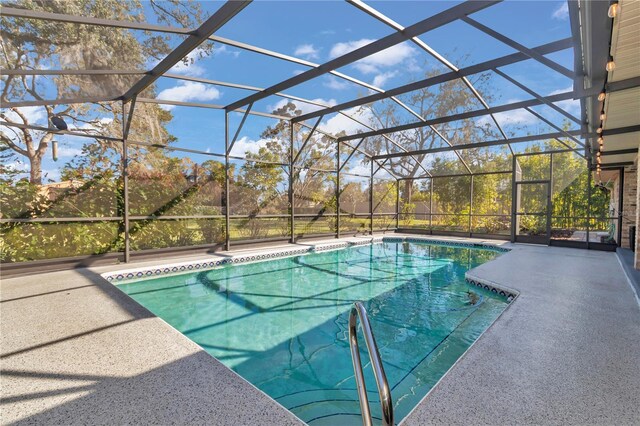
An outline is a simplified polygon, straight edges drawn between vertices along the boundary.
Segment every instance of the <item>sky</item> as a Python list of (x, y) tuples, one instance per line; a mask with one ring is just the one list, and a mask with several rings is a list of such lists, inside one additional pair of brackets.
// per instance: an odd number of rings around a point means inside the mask
[[(318, 64), (326, 62), (392, 33), (393, 29), (347, 3), (338, 1), (258, 1), (253, 2), (219, 30), (214, 35), (267, 49)], [(198, 50), (190, 55), (194, 62), (188, 66), (179, 63), (170, 73), (266, 88), (311, 68), (306, 66), (277, 59), (216, 42), (211, 55), (202, 58)], [(560, 1), (506, 1), (474, 14), (472, 18), (528, 47), (533, 47), (571, 36), (567, 3)], [(445, 72), (449, 70), (415, 44), (408, 41), (337, 70), (370, 85), (387, 90), (423, 77), (426, 72)], [(419, 36), (420, 40), (460, 68), (517, 52), (460, 20)], [(178, 139), (174, 146), (219, 153), (224, 152), (224, 112), (211, 109), (165, 106), (175, 116), (168, 128)], [(157, 81), (157, 98), (225, 105), (249, 95), (251, 91), (166, 78)], [(369, 89), (332, 75), (326, 75), (287, 90), (287, 94), (312, 100), (323, 105), (333, 105), (373, 93)], [(542, 95), (566, 92), (573, 87), (570, 79), (533, 60), (529, 60), (500, 69)], [(405, 27), (461, 3), (450, 1), (377, 1), (366, 3)], [(277, 120), (252, 116), (247, 119), (232, 154), (241, 155), (248, 151), (254, 152), (266, 142), (260, 136), (266, 125), (275, 125)], [(524, 110), (518, 110), (496, 116), (509, 135), (555, 131)], [(492, 106), (533, 98), (496, 74), (489, 73), (485, 96), (490, 97)], [(346, 117), (334, 114), (323, 118), (319, 128), (331, 133), (346, 131), (348, 135), (366, 129)], [(254, 104), (253, 111), (271, 112), (289, 101), (285, 97), (271, 96)], [(569, 49), (547, 56), (569, 69), (573, 69), (573, 51)], [(546, 105), (533, 108), (559, 126), (564, 118)], [(215, 12), (222, 3), (215, 1), (200, 2), (207, 16)], [(557, 104), (579, 117), (578, 102), (565, 101)], [(366, 111), (348, 110), (351, 115), (366, 123), (372, 119)], [(63, 152), (70, 154), (77, 151), (77, 144), (63, 139)], [(229, 118), (233, 129), (239, 124), (242, 114), (232, 113)], [(314, 111), (318, 106), (295, 102), (303, 112)], [(35, 107), (28, 112), (42, 119), (42, 113)], [(415, 121), (408, 111), (404, 121)], [(492, 124), (488, 117), (477, 119)], [(182, 40), (176, 36), (175, 45)], [(155, 61), (148, 61), (150, 69)]]

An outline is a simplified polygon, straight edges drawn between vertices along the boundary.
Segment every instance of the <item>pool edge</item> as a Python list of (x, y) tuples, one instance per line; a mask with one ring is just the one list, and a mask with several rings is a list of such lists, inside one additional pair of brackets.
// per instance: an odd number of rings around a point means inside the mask
[(206, 259), (187, 261), (160, 266), (148, 267), (140, 267), (102, 273), (101, 277), (114, 284), (128, 283), (157, 277), (178, 275), (195, 271), (216, 269), (231, 264), (250, 263), (303, 255), (316, 252), (335, 250), (358, 246), (374, 244), (384, 242), (415, 242), (465, 248), (472, 248), (490, 250), (496, 250), (505, 253), (511, 250), (496, 244), (484, 242), (467, 242), (429, 237), (413, 236), (371, 236), (335, 243), (337, 242), (311, 244), (304, 248), (280, 248), (262, 249), (252, 254), (215, 254)]
[[(409, 412), (401, 421), (397, 423), (397, 426), (404, 426), (405, 423), (411, 416), (429, 397), (458, 365), (485, 335), (493, 328), (519, 297), (520, 293), (519, 291), (500, 285), (489, 280), (476, 278), (469, 279), (468, 272), (465, 276), (465, 281), (470, 285), (474, 285), (487, 289), (485, 286), (491, 287), (490, 291), (494, 292), (493, 290), (512, 292), (512, 298), (507, 300), (507, 305), (491, 323), (456, 360), (438, 380), (431, 388)], [(470, 282), (475, 280), (475, 285)]]

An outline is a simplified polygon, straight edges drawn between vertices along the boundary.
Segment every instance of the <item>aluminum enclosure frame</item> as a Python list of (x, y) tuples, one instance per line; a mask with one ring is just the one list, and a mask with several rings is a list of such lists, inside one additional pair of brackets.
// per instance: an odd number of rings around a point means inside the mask
[[(542, 96), (498, 68), (530, 59), (538, 61), (559, 73), (580, 83), (584, 71), (577, 66), (582, 62), (577, 61), (573, 72), (543, 56), (572, 47), (577, 52), (583, 52), (579, 40), (573, 37), (529, 48), (477, 22), (469, 15), (495, 5), (500, 1), (466, 1), (408, 27), (402, 27), (359, 0), (349, 1), (358, 9), (395, 29), (394, 33), (323, 64), (317, 64), (276, 52), (217, 36), (214, 33), (250, 4), (251, 0), (233, 1), (225, 3), (197, 29), (179, 28), (128, 21), (119, 21), (26, 10), (6, 7), (1, 11), (4, 16), (159, 32), (183, 35), (187, 38), (163, 60), (151, 70), (1, 70), (6, 75), (141, 75), (140, 79), (125, 93), (117, 97), (11, 101), (2, 108), (116, 101), (123, 104), (123, 134), (121, 138), (72, 132), (57, 132), (61, 134), (123, 143), (122, 172), (125, 188), (125, 212), (122, 218), (112, 218), (124, 221), (125, 237), (124, 261), (130, 260), (128, 197), (128, 165), (127, 150), (130, 145), (155, 146), (170, 150), (225, 158), (225, 249), (231, 249), (229, 226), (230, 221), (229, 170), (230, 161), (243, 159), (229, 155), (248, 115), (264, 116), (288, 122), (291, 130), (290, 152), (287, 163), (278, 164), (289, 169), (289, 201), (290, 241), (296, 242), (293, 177), (299, 155), (315, 133), (321, 133), (336, 141), (336, 170), (328, 172), (336, 173), (337, 222), (336, 237), (340, 237), (340, 188), (341, 176), (349, 175), (340, 163), (340, 156), (345, 149), (362, 154), (370, 165), (370, 190), (372, 194), (375, 174), (383, 168), (395, 181), (397, 187), (395, 220), (397, 228), (399, 220), (400, 181), (405, 180), (384, 163), (393, 158), (413, 157), (426, 175), (417, 178), (439, 178), (445, 176), (434, 176), (417, 160), (418, 156), (431, 153), (454, 152), (469, 172), (463, 176), (478, 176), (486, 173), (472, 171), (459, 154), (463, 150), (505, 145), (513, 152), (510, 144), (545, 139), (557, 139), (561, 144), (574, 143), (576, 148), (566, 145), (572, 152), (585, 146), (575, 137), (582, 136), (593, 138), (593, 131), (584, 118), (579, 119), (553, 103), (578, 98), (582, 103), (595, 97), (599, 88), (585, 88), (575, 83), (572, 91), (549, 96)], [(223, 110), (225, 115), (225, 154), (139, 142), (127, 138), (136, 102), (185, 106)], [(190, 52), (208, 40), (230, 45), (282, 60), (309, 66), (310, 70), (266, 88), (196, 78), (171, 74), (169, 70)], [(385, 91), (337, 71), (337, 69), (407, 40), (411, 41), (443, 63), (451, 72)], [(311, 104), (315, 102), (281, 93), (287, 89), (327, 73), (370, 89), (377, 93), (334, 106), (317, 105), (322, 109), (295, 117), (286, 117), (252, 110), (253, 103), (272, 95), (294, 99)], [(454, 21), (466, 22), (519, 52), (467, 67), (458, 69), (419, 39), (419, 35)], [(346, 109), (385, 99), (395, 102), (421, 121), (339, 137), (322, 132), (319, 126), (326, 114), (339, 113), (356, 120), (345, 113)], [(452, 80), (461, 80), (483, 105), (483, 109), (449, 116), (426, 119), (399, 101), (395, 96)], [(139, 98), (140, 93), (160, 77), (247, 89), (255, 93), (226, 105)], [(580, 130), (565, 130), (536, 112), (540, 120), (555, 128), (558, 132), (524, 137), (507, 137), (494, 116), (498, 113), (533, 107), (539, 105), (549, 106), (580, 126)], [(446, 122), (489, 115), (502, 134), (503, 139), (454, 145), (438, 132), (435, 126)], [(490, 108), (466, 77), (485, 71), (493, 71), (535, 98)], [(448, 146), (423, 150), (410, 150), (389, 138), (387, 134), (427, 126), (432, 128)], [(379, 154), (369, 153), (361, 148), (362, 141), (371, 136), (383, 136), (403, 152)], [(311, 128), (301, 149), (296, 154), (293, 139), (295, 125)], [(244, 113), (240, 126), (231, 134), (228, 117), (231, 112)], [(620, 90), (639, 84), (636, 78), (631, 81), (607, 84), (608, 91)], [(369, 232), (374, 233), (373, 195), (369, 194)], [(51, 129), (35, 126), (22, 126), (2, 121), (0, 125), (46, 131)], [(318, 118), (312, 126), (303, 123), (311, 118)], [(17, 222), (17, 219), (1, 219), (2, 223)], [(572, 11), (576, 3), (572, 0), (568, 2)], [(585, 155), (589, 158), (590, 152), (587, 142)], [(620, 129), (621, 133), (638, 129)], [(243, 160), (261, 162), (257, 158)], [(358, 144), (351, 144), (351, 140), (359, 140)]]

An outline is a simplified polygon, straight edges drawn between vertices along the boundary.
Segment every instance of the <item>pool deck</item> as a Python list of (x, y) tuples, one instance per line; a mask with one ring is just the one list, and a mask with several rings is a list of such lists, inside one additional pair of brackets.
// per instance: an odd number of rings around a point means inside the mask
[[(100, 274), (135, 267), (161, 265), (169, 260), (89, 268), (4, 279), (0, 286), (0, 312), (1, 424), (164, 424), (293, 425), (302, 423), (281, 406), (207, 354), (202, 349), (103, 279)], [(519, 291), (519, 296), (404, 421), (402, 425), (447, 424), (637, 424), (640, 414), (640, 309), (634, 293), (614, 253), (486, 241), (513, 249), (495, 260), (470, 271), (471, 276)], [(171, 258), (171, 263), (205, 259), (202, 255)], [(436, 237), (456, 241), (482, 241), (459, 238)]]

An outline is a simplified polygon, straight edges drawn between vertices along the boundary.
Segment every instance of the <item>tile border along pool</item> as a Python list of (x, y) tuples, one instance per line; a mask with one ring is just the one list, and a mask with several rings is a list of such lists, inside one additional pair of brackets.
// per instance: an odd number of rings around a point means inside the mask
[[(236, 264), (263, 261), (324, 251), (342, 249), (350, 247), (388, 242), (411, 242), (459, 247), (485, 249), (506, 253), (511, 250), (494, 244), (456, 241), (426, 237), (413, 236), (409, 237), (401, 236), (388, 237), (360, 237), (356, 240), (351, 240), (338, 243), (323, 243), (309, 244), (309, 247), (292, 249), (280, 248), (260, 250), (251, 254), (241, 254), (224, 256), (213, 254), (218, 258), (184, 262), (152, 267), (144, 267), (104, 273), (101, 276), (110, 282), (116, 284), (168, 275), (177, 275), (199, 270), (215, 269), (230, 264)], [(481, 287), (495, 293), (499, 293), (512, 300), (516, 294), (515, 290), (502, 288), (494, 283), (483, 281)], [(475, 279), (469, 284), (478, 285), (479, 281)]]

